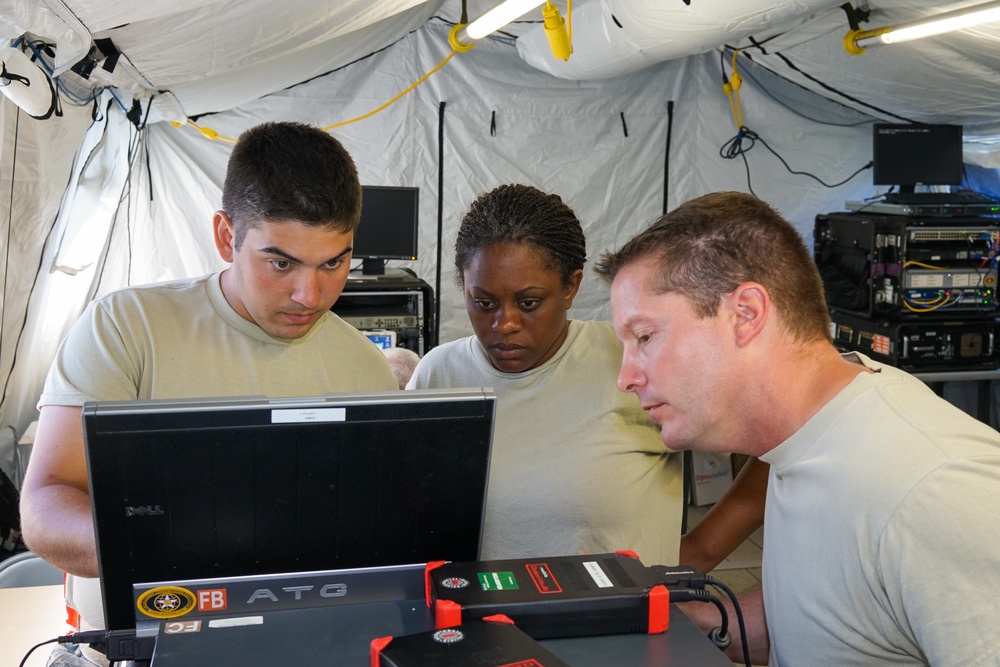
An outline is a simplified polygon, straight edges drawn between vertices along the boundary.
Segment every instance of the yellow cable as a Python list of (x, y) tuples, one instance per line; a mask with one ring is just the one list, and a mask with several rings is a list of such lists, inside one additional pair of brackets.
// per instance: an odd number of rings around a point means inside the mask
[(568, 40), (572, 46), (572, 0), (567, 0), (567, 28)]
[(744, 122), (739, 94), (739, 90), (742, 84), (742, 78), (739, 74), (736, 67), (736, 58), (740, 51), (738, 49), (734, 51), (731, 63), (732, 75), (723, 85), (724, 92), (729, 100), (734, 123), (737, 132), (741, 132), (744, 126)]
[(383, 110), (401, 98), (419, 85), (446, 64), (458, 51), (452, 50), (443, 60), (419, 79), (387, 102), (374, 110), (355, 118), (321, 128), (325, 131), (344, 126), (367, 118)]
[(185, 123), (181, 123), (176, 121), (171, 121), (171, 125), (175, 127), (181, 127), (188, 125), (196, 129), (203, 135), (211, 140), (219, 140), (231, 143), (236, 143), (236, 140), (231, 138), (220, 135), (214, 130), (210, 128), (200, 126), (190, 120)]
[[(390, 106), (423, 82), (447, 63), (457, 52), (454, 48), (444, 59), (415, 82), (381, 106), (367, 113), (352, 119), (320, 128), (325, 131), (344, 126), (370, 117)], [(171, 125), (175, 127), (182, 127), (186, 124), (196, 129), (209, 139), (225, 141), (231, 143), (236, 143), (235, 139), (222, 136), (210, 128), (200, 126), (191, 121), (184, 123), (172, 121)]]
[(915, 266), (919, 266), (923, 268), (938, 270), (947, 270), (949, 267), (944, 267), (927, 264), (914, 260), (909, 260), (903, 263), (904, 268), (905, 267), (913, 265)]

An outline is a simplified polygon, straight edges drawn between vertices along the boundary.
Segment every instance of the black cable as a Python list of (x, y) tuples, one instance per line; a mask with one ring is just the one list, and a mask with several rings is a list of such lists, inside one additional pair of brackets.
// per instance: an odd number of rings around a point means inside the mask
[(444, 126), (446, 102), (441, 101), (439, 105), (438, 126), (438, 193), (437, 202), (438, 206), (437, 217), (437, 243), (435, 283), (434, 318), (431, 339), (425, 347), (425, 351), (431, 347), (436, 345), (439, 337), (442, 298), (441, 289), (443, 230), (444, 150)]
[(20, 663), (19, 662), (19, 667), (25, 667), (29, 658), (34, 651), (39, 648), (46, 645), (58, 642), (60, 638), (54, 638), (42, 642), (35, 645), (30, 648), (24, 656)]
[(727, 585), (711, 576), (706, 575), (705, 579), (707, 583), (721, 590), (726, 593), (733, 605), (741, 635), (741, 646), (743, 653), (746, 667), (751, 667), (750, 654), (746, 632), (745, 622), (742, 611), (737, 598), (733, 592)]
[[(15, 116), (15, 126), (12, 156), (11, 183), (9, 199), (8, 220), (6, 234), (6, 249), (2, 289), (0, 293), (2, 300), (0, 304), (0, 357), (2, 359), (4, 322), (6, 313), (7, 297), (6, 291), (11, 250), (11, 237), (13, 221), (13, 211), (14, 189), (17, 159), (17, 153), (19, 133), (19, 122), (22, 110), (18, 107)], [(13, 364), (10, 370), (11, 375), (13, 372)]]
[(667, 104), (667, 132), (664, 156), (663, 179), (663, 196), (662, 213), (665, 214), (668, 209), (669, 181), (669, 174), (670, 158), (672, 138), (672, 128), (674, 113), (674, 100), (669, 100)]
[[(794, 175), (803, 175), (811, 178), (821, 185), (828, 188), (835, 188), (845, 184), (862, 172), (872, 167), (874, 163), (870, 161), (858, 169), (845, 179), (831, 185), (811, 173), (792, 169), (782, 156), (769, 146), (766, 141), (755, 132), (746, 127), (742, 126), (734, 137), (725, 143), (720, 149), (720, 157), (727, 159), (733, 159), (739, 156), (743, 159), (747, 174), (748, 190), (756, 196), (751, 186), (749, 165), (745, 155), (759, 142), (782, 163), (788, 172)], [(744, 145), (745, 140), (749, 140), (749, 145)]]
[[(733, 159), (736, 157), (741, 157), (745, 168), (748, 190), (752, 195), (757, 196), (752, 187), (750, 168), (745, 153), (753, 148), (757, 139), (757, 135), (745, 127), (741, 127), (737, 134), (720, 148), (720, 156), (725, 159)], [(746, 147), (743, 146), (744, 137), (750, 140), (750, 145)]]

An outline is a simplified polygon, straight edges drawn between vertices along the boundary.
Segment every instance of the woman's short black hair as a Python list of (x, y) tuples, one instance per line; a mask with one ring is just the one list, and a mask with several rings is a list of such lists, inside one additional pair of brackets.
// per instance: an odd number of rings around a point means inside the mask
[(568, 284), (574, 271), (583, 269), (586, 259), (586, 241), (580, 222), (574, 212), (558, 195), (546, 193), (532, 186), (521, 184), (505, 184), (477, 197), (463, 218), (455, 244), (456, 281), (461, 285), (472, 254), (485, 247), (501, 244), (530, 244), (542, 250), (554, 270), (558, 271), (564, 284)]

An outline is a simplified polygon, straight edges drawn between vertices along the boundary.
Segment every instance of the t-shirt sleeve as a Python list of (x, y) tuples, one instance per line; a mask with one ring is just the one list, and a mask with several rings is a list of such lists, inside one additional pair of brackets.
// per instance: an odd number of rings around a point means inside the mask
[(432, 386), (429, 381), (430, 372), (434, 362), (436, 355), (433, 355), (433, 350), (431, 350), (419, 361), (405, 387), (406, 390), (421, 389), (426, 389)]
[(99, 302), (92, 302), (72, 327), (58, 349), (46, 379), (38, 406), (51, 405), (77, 406), (93, 400), (130, 400), (138, 398), (140, 364), (134, 353), (129, 355), (125, 336), (103, 304)]
[(932, 472), (913, 489), (900, 505), (887, 526), (880, 545), (880, 566), (888, 600), (899, 628), (919, 645), (930, 664), (997, 665), (1000, 652), (994, 633), (1000, 622), (1000, 568), (997, 564), (997, 555), (1000, 551), (1000, 532), (997, 528), (996, 508), (1000, 506), (1000, 456), (951, 461)]

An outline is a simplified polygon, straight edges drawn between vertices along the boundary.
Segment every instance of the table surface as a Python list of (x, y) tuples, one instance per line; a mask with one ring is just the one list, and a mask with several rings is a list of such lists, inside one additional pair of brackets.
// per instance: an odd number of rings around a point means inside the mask
[[(0, 665), (13, 667), (18, 665), (32, 646), (68, 633), (62, 584), (45, 586), (0, 589)], [(55, 644), (51, 644), (35, 649), (25, 667), (44, 667), (48, 656)]]
[[(731, 667), (732, 663), (719, 652), (681, 612), (672, 607), (669, 631), (659, 635), (616, 635), (568, 639), (544, 640), (543, 644), (572, 665), (657, 665), (696, 664), (702, 667)], [(30, 648), (36, 644), (65, 634), (67, 630), (62, 585), (0, 589), (0, 665), (18, 665)], [(43, 667), (53, 645), (46, 645), (35, 650), (27, 663), (27, 667)], [(357, 605), (353, 621), (364, 621), (362, 611), (373, 613), (379, 605)], [(285, 617), (291, 621), (293, 613)]]

